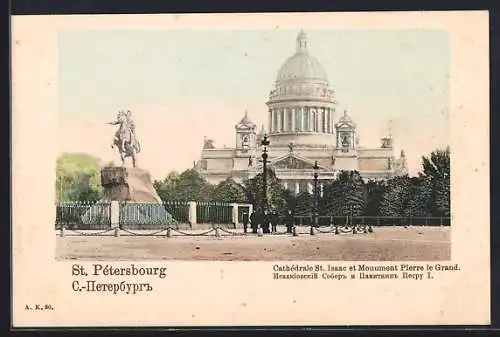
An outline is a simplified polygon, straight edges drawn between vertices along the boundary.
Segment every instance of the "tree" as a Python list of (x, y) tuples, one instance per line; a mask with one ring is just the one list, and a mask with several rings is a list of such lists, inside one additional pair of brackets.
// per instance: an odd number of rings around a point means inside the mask
[(399, 176), (392, 178), (387, 181), (387, 186), (381, 200), (379, 213), (383, 216), (387, 216), (394, 217), (403, 215), (407, 205), (409, 197), (410, 189), (410, 179), (408, 175), (403, 176)]
[(429, 211), (435, 216), (450, 216), (450, 149), (448, 146), (444, 151), (439, 149), (432, 152), (429, 157), (423, 156), (422, 159), (422, 166), (423, 170), (420, 174), (420, 176), (428, 180), (431, 186), (430, 201), (430, 207)]
[[(270, 207), (275, 209), (279, 212), (283, 212), (287, 208), (286, 193), (275, 173), (272, 169), (268, 168), (267, 171), (267, 194), (268, 204)], [(258, 207), (262, 206), (263, 196), (263, 177), (262, 173), (258, 173), (254, 178), (245, 180), (243, 184), (247, 201)]]
[(219, 183), (214, 189), (211, 198), (213, 201), (232, 202), (243, 202), (245, 199), (245, 192), (243, 186), (235, 182), (231, 177)]
[(407, 216), (418, 217), (422, 217), (429, 216), (429, 204), (432, 190), (431, 185), (429, 179), (421, 177), (411, 177), (409, 183), (408, 190), (409, 188), (408, 196), (402, 215)]
[(378, 181), (370, 180), (365, 184), (367, 200), (366, 205), (364, 211), (364, 215), (369, 216), (378, 216), (380, 211), (380, 207), (383, 196), (386, 189), (386, 181)]
[(170, 201), (174, 200), (183, 201), (209, 201), (211, 197), (214, 186), (210, 185), (203, 177), (201, 177), (197, 171), (193, 169), (188, 169), (180, 174), (174, 171), (168, 174), (166, 178), (162, 181), (156, 181), (152, 184), (163, 201)]
[(100, 179), (100, 172), (101, 164), (100, 159), (87, 154), (75, 153), (62, 154), (57, 160), (56, 167), (56, 194), (57, 200), (61, 202), (72, 201), (98, 201), (102, 196), (102, 189)]
[(166, 178), (162, 181), (154, 181), (153, 185), (158, 194), (163, 201), (177, 200), (177, 192), (180, 176), (178, 172), (173, 171), (168, 174)]
[(303, 192), (299, 194), (298, 194), (296, 198), (295, 215), (299, 216), (310, 216), (313, 209), (313, 204), (314, 200), (313, 195), (307, 192)]
[(341, 171), (335, 180), (328, 184), (324, 190), (324, 196), (323, 196), (320, 209), (322, 213), (337, 216), (342, 216), (353, 215), (361, 215), (366, 206), (366, 193), (363, 179), (358, 171)]

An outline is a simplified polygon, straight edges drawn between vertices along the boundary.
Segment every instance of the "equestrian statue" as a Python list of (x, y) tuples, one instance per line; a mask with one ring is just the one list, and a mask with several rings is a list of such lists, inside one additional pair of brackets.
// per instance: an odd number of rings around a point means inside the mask
[(122, 166), (125, 166), (125, 158), (131, 157), (133, 167), (136, 168), (136, 154), (140, 152), (141, 148), (140, 144), (137, 139), (135, 133), (135, 125), (132, 119), (130, 109), (126, 112), (122, 111), (118, 111), (117, 118), (116, 120), (108, 123), (108, 124), (113, 125), (119, 125), (112, 142), (111, 147), (113, 149), (117, 147), (119, 152), (122, 163)]

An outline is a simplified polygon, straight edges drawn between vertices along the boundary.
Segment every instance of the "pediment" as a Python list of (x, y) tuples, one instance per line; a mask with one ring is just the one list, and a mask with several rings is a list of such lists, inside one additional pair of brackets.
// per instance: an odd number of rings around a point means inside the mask
[[(314, 161), (304, 157), (295, 154), (291, 153), (274, 159), (267, 165), (276, 169), (286, 169), (291, 170), (289, 169), (304, 170), (312, 170), (315, 162)], [(319, 170), (327, 170), (325, 167), (319, 166)], [(263, 166), (261, 162), (259, 166)]]

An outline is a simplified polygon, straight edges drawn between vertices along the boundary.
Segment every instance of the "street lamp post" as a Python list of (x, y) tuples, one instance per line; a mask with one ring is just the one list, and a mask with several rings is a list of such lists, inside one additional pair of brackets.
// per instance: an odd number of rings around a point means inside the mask
[(262, 211), (264, 212), (266, 211), (268, 206), (267, 191), (267, 167), (268, 151), (268, 147), (270, 143), (270, 142), (266, 133), (261, 141), (262, 149), (263, 171), (263, 200)]
[(314, 194), (313, 215), (313, 223), (311, 226), (310, 235), (314, 235), (314, 227), (318, 227), (318, 174), (319, 168), (318, 163), (316, 160), (315, 163), (313, 167), (314, 175)]

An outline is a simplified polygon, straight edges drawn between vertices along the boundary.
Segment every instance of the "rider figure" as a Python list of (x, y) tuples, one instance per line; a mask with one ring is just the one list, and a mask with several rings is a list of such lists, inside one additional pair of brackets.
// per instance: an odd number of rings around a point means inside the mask
[[(114, 145), (113, 145), (115, 141), (120, 141), (120, 150), (123, 154), (126, 151), (125, 146), (126, 139), (125, 138), (120, 136), (120, 129), (116, 131), (114, 138), (114, 140), (111, 146), (113, 149)], [(125, 118), (124, 113), (123, 111), (118, 111), (117, 118), (116, 120), (108, 123), (108, 124), (113, 125), (121, 125), (126, 122)], [(127, 118), (128, 120), (128, 115)]]

